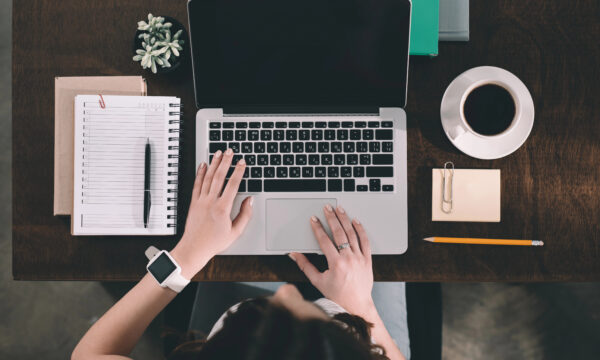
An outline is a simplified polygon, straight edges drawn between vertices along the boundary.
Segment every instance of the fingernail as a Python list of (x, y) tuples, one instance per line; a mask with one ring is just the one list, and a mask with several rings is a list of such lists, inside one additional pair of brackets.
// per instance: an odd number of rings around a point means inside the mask
[(222, 155), (222, 151), (220, 150), (218, 150), (214, 155), (215, 158), (217, 158), (221, 156)]
[(345, 210), (340, 206), (338, 204), (337, 208), (340, 213), (345, 214)]
[(250, 196), (248, 202), (249, 202), (249, 206), (253, 207), (251, 206), (253, 206), (254, 197)]
[(292, 253), (289, 253), (287, 254), (289, 258), (293, 260), (295, 263), (296, 261), (297, 260), (293, 257)]
[(233, 152), (233, 150), (229, 148), (228, 148), (225, 153), (227, 155), (231, 155)]
[(317, 217), (313, 215), (312, 217), (311, 215), (311, 221), (317, 223), (315, 222), (319, 222), (318, 221)]
[(246, 163), (244, 159), (243, 158), (239, 160), (238, 163), (240, 165), (245, 165)]
[(204, 162), (202, 162), (200, 166), (201, 171), (202, 170), (206, 167), (206, 163)]
[(357, 219), (352, 220), (357, 224), (361, 224), (359, 220)]
[(333, 211), (333, 209), (331, 205), (329, 204), (328, 203), (325, 207), (327, 211)]

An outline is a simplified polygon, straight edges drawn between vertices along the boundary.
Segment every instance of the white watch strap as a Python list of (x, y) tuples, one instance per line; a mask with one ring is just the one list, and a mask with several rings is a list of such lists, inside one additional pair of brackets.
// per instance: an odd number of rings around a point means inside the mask
[(145, 255), (149, 261), (150, 260), (161, 250), (153, 246), (149, 246), (145, 251)]
[(180, 270), (175, 272), (166, 280), (165, 285), (175, 292), (180, 293), (190, 282), (190, 280), (186, 279), (181, 275)]

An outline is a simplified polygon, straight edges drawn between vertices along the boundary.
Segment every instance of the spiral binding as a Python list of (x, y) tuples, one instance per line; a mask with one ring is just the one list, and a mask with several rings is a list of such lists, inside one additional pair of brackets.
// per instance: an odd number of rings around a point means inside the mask
[(171, 103), (169, 106), (168, 134), (169, 132), (167, 152), (167, 194), (168, 192), (167, 200), (168, 204), (167, 209), (167, 227), (172, 228), (177, 228), (177, 201), (179, 166), (181, 137), (183, 132), (183, 123), (182, 114), (183, 104)]

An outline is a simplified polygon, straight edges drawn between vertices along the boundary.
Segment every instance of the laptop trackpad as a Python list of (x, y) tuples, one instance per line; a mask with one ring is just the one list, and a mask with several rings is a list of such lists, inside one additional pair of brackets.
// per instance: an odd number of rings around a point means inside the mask
[(328, 234), (330, 234), (323, 212), (323, 208), (327, 203), (334, 207), (338, 204), (335, 198), (329, 199), (268, 199), (266, 202), (266, 226), (267, 250), (297, 251), (301, 252), (316, 251), (320, 250), (318, 243), (312, 231), (310, 220), (311, 216), (317, 216), (325, 227)]

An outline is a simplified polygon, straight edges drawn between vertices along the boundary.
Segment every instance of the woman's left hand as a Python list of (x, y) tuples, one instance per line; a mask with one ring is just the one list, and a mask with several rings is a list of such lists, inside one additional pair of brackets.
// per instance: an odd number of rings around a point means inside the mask
[(214, 156), (212, 162), (208, 167), (203, 163), (199, 166), (192, 193), (192, 197), (183, 237), (177, 245), (170, 253), (182, 268), (182, 275), (186, 278), (191, 279), (215, 255), (223, 251), (229, 246), (241, 235), (252, 215), (252, 197), (248, 197), (242, 202), (239, 214), (232, 222), (231, 217), (232, 206), (246, 167), (245, 161), (242, 159), (236, 164), (235, 169), (224, 189), (223, 188), (227, 172), (232, 164), (233, 151), (229, 148), (225, 153), (218, 151)]

